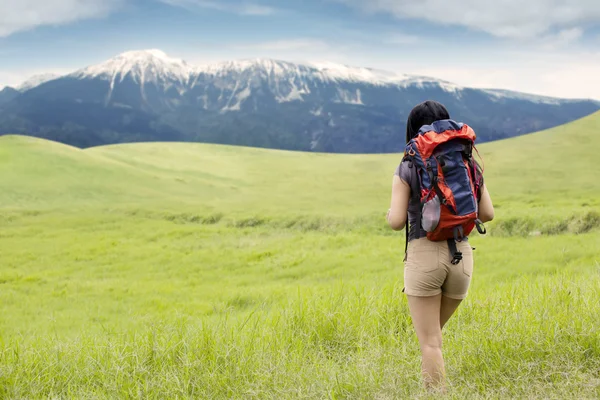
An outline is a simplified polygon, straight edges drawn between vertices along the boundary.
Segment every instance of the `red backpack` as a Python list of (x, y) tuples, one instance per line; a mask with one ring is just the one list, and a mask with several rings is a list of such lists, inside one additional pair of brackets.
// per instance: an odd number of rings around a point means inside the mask
[[(473, 151), (476, 134), (468, 125), (450, 120), (441, 120), (421, 128), (417, 136), (406, 145), (404, 160), (410, 160), (409, 166), (413, 169), (411, 192), (412, 200), (420, 202), (420, 214), (417, 219), (417, 232), (421, 232), (421, 228), (427, 232), (427, 238), (432, 241), (440, 241), (447, 240), (453, 258), (452, 263), (456, 265), (462, 260), (462, 253), (457, 250), (456, 242), (462, 241), (476, 228), (481, 235), (487, 233), (483, 224), (478, 218), (478, 202), (480, 198), (482, 182), (482, 171), (480, 172), (473, 157)], [(407, 237), (406, 250), (408, 246), (408, 222), (406, 224)]]

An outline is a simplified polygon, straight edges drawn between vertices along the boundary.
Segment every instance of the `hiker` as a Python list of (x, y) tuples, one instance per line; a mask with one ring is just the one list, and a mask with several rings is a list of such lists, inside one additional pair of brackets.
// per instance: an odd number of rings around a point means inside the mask
[(483, 171), (473, 157), (475, 132), (467, 125), (453, 121), (443, 104), (433, 101), (427, 101), (416, 106), (411, 112), (407, 121), (405, 154), (393, 177), (391, 205), (386, 218), (392, 229), (401, 230), (406, 227), (406, 241), (404, 273), (404, 292), (407, 296), (409, 309), (420, 346), (422, 357), (422, 372), (425, 388), (445, 391), (445, 370), (442, 352), (442, 329), (467, 294), (473, 271), (473, 250), (468, 241), (468, 234), (476, 228), (480, 233), (485, 234), (483, 223), (493, 220), (494, 210), (490, 196), (483, 182)]

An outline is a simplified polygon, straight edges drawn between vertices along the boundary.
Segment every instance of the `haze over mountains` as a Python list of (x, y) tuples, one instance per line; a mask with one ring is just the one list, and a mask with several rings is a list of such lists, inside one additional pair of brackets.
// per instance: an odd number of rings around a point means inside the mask
[(519, 135), (559, 125), (582, 117), (600, 109), (600, 102), (589, 100), (569, 100), (529, 95), (510, 91), (466, 88), (436, 79), (333, 64), (301, 64), (264, 59), (237, 61), (204, 66), (193, 66), (182, 60), (170, 58), (159, 49), (124, 53), (103, 63), (85, 68), (65, 76), (46, 75), (35, 77), (17, 88), (4, 88), (0, 93), (0, 134), (17, 133), (41, 137), (81, 147), (136, 141), (195, 141), (297, 150), (354, 153), (395, 152), (402, 148), (407, 114), (415, 104), (428, 99), (435, 99), (445, 104), (455, 119), (468, 122), (476, 131), (481, 142)]

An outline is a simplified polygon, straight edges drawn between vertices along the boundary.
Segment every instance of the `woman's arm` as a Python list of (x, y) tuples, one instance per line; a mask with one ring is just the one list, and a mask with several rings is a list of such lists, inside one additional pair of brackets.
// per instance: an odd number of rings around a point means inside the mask
[(410, 186), (397, 175), (394, 175), (392, 189), (392, 195), (390, 208), (387, 215), (387, 221), (392, 229), (398, 231), (403, 229), (406, 224), (408, 205), (410, 194)]
[(494, 219), (494, 209), (490, 194), (489, 193), (485, 184), (481, 187), (482, 193), (481, 198), (479, 202), (479, 215), (478, 213), (479, 218), (483, 223), (491, 221)]

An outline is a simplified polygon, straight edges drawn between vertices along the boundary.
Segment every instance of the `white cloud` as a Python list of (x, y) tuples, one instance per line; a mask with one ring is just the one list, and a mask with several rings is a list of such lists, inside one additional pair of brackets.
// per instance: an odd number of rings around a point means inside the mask
[(542, 44), (544, 48), (548, 50), (552, 50), (569, 45), (582, 37), (584, 33), (583, 29), (579, 28), (572, 28), (570, 29), (565, 29), (560, 31), (556, 34), (547, 36), (541, 39)]
[(354, 6), (371, 13), (390, 13), (400, 19), (416, 19), (429, 21), (435, 24), (462, 26), (481, 31), (487, 32), (497, 37), (510, 38), (539, 38), (550, 34), (556, 31), (561, 31), (567, 34), (574, 28), (582, 28), (589, 24), (600, 22), (600, 0), (501, 0), (492, 1), (476, 0), (338, 0), (333, 0)]
[(254, 4), (243, 4), (237, 8), (241, 11), (240, 13), (244, 15), (252, 15), (261, 16), (272, 15), (277, 11), (275, 9), (270, 7)]
[(408, 34), (398, 33), (394, 33), (384, 39), (385, 43), (399, 45), (408, 45), (417, 44), (423, 40), (417, 36)]
[(204, 0), (158, 0), (161, 2), (172, 6), (181, 7), (191, 11), (201, 8), (210, 9), (242, 15), (255, 16), (266, 16), (274, 14), (278, 11), (274, 8), (253, 3), (240, 2), (234, 3), (222, 1)]
[(59, 25), (69, 23), (80, 20), (104, 17), (113, 11), (121, 4), (122, 0), (0, 0), (0, 37), (8, 36), (16, 32), (28, 30), (45, 25)]
[(243, 45), (239, 45), (233, 46), (237, 49), (246, 50), (276, 51), (319, 51), (326, 50), (330, 48), (329, 44), (324, 41), (313, 39), (304, 39), (295, 39), (271, 41), (259, 43), (255, 43)]

